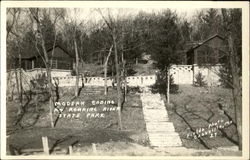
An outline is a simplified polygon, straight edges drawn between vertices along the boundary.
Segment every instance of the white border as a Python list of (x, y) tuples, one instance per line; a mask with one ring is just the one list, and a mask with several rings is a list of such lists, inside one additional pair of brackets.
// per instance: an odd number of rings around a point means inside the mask
[[(242, 159), (249, 159), (249, 2), (221, 2), (208, 1), (206, 2), (196, 1), (131, 1), (64, 1), (58, 2), (60, 1), (2, 1), (1, 4), (1, 158), (6, 159), (115, 159), (164, 159), (168, 158), (175, 159), (233, 159), (237, 160)], [(242, 80), (243, 88), (243, 146), (242, 157), (234, 156), (216, 156), (202, 157), (194, 156), (196, 157), (174, 156), (156, 156), (145, 156), (141, 157), (117, 156), (113, 157), (109, 156), (96, 157), (92, 156), (46, 156), (6, 156), (6, 133), (5, 135), (6, 127), (6, 83), (6, 29), (6, 7), (58, 7), (69, 8), (73, 7), (80, 8), (93, 8), (97, 7), (104, 8), (168, 8), (188, 8), (192, 9), (199, 8), (242, 8), (242, 28), (243, 34), (242, 38), (243, 58), (242, 62), (243, 66), (243, 82)]]

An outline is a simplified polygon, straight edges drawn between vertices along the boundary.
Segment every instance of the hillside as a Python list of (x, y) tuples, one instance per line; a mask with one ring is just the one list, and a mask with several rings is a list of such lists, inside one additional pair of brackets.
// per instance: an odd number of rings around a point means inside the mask
[[(154, 75), (157, 70), (153, 65), (153, 63), (147, 63), (145, 64), (141, 63), (131, 65), (130, 69), (128, 69), (128, 72), (129, 76), (135, 76)], [(104, 69), (103, 65), (99, 65), (92, 63), (81, 63), (79, 66), (79, 73), (82, 74), (84, 73), (85, 75), (90, 76), (97, 76), (103, 77), (104, 75)], [(109, 67), (108, 76), (112, 75), (112, 71), (111, 67)]]

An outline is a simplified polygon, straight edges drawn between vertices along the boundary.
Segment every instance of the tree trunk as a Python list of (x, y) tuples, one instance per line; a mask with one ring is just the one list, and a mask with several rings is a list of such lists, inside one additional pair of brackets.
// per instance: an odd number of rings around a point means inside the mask
[(105, 79), (104, 84), (104, 95), (107, 95), (107, 69), (108, 61), (112, 51), (113, 46), (113, 44), (110, 48), (108, 55), (104, 64), (104, 81)]
[[(16, 67), (15, 66), (14, 73), (15, 73), (16, 85), (17, 93), (19, 97), (18, 96), (19, 99), (19, 103), (20, 101), (20, 84), (19, 86), (20, 83), (19, 82), (18, 75)], [(20, 115), (22, 112), (22, 106), (20, 105), (19, 104), (18, 109), (17, 115)]]
[(126, 77), (125, 73), (126, 67), (125, 69), (126, 62), (124, 58), (124, 50), (123, 52), (124, 48), (124, 44), (123, 46), (124, 42), (124, 30), (122, 27), (122, 41), (121, 48), (122, 52), (121, 50), (122, 54), (122, 72), (123, 84), (122, 88), (123, 87), (124, 94), (123, 98), (126, 103), (126, 93), (127, 87), (126, 84), (127, 86), (126, 81)]
[[(126, 100), (127, 94), (127, 82), (126, 80), (127, 72), (124, 64), (124, 70), (125, 68), (124, 74), (124, 78), (125, 76), (124, 81), (125, 85), (124, 88), (125, 96), (124, 94), (125, 98), (124, 96), (125, 103), (127, 99)], [(126, 64), (126, 63), (125, 62), (125, 64)]]
[(230, 55), (229, 56), (230, 60), (231, 74), (232, 72), (233, 89), (232, 89), (234, 104), (235, 109), (235, 113), (237, 128), (238, 137), (239, 145), (239, 150), (242, 150), (242, 98), (240, 80), (238, 63), (238, 58), (237, 53), (234, 42), (234, 38), (233, 38), (231, 33), (230, 33), (228, 38), (228, 42)]
[(166, 74), (167, 78), (166, 76), (167, 84), (167, 104), (171, 103), (170, 102), (170, 92), (169, 94), (170, 90), (170, 71), (168, 66), (166, 69)]
[(23, 94), (22, 96), (23, 92), (22, 81), (22, 76), (21, 61), (21, 57), (20, 48), (19, 50), (19, 78), (20, 86), (19, 84), (20, 88), (19, 97), (20, 106), (18, 107), (20, 107), (19, 111), (21, 111), (17, 114), (20, 114), (23, 110), (22, 99), (23, 101)]
[(120, 130), (122, 130), (121, 112), (121, 95), (120, 80), (120, 71), (118, 61), (118, 55), (117, 51), (116, 36), (115, 29), (114, 29), (112, 34), (113, 40), (114, 50), (115, 54), (115, 58), (116, 74), (117, 84), (117, 88), (118, 96), (117, 94), (118, 104), (118, 122)]
[(76, 62), (75, 70), (76, 74), (76, 78), (75, 91), (75, 97), (79, 96), (78, 95), (79, 89), (79, 70), (78, 72), (79, 64), (79, 60), (78, 51), (77, 47), (76, 38), (74, 38), (74, 46), (75, 50)]
[(45, 67), (46, 65), (47, 78), (49, 89), (50, 98), (49, 103), (50, 115), (50, 119), (51, 127), (54, 128), (53, 109), (54, 111), (53, 96), (53, 87), (51, 77), (51, 68), (49, 58), (46, 50), (45, 43), (43, 38), (41, 38), (42, 40), (42, 47), (45, 59), (45, 64), (46, 62)]

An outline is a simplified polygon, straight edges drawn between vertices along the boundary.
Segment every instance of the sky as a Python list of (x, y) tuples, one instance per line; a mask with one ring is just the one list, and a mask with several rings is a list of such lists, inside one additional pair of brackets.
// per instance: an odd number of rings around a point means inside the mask
[[(101, 19), (103, 19), (102, 18), (99, 12), (98, 14), (97, 8), (84, 8), (80, 9), (67, 9), (68, 12), (70, 17), (76, 17), (76, 18), (79, 22), (83, 20), (87, 21), (91, 20), (92, 21), (97, 21)], [(141, 8), (133, 8), (125, 9), (119, 8), (121, 9), (111, 9), (110, 11), (114, 17), (123, 17), (136, 15), (141, 11), (148, 12), (146, 13), (158, 12), (164, 9), (164, 8)], [(201, 9), (177, 8), (171, 8), (172, 11), (176, 11), (176, 13), (180, 16), (185, 18), (188, 20), (190, 20), (195, 13)], [(102, 9), (104, 16), (106, 16), (107, 12), (105, 9)]]

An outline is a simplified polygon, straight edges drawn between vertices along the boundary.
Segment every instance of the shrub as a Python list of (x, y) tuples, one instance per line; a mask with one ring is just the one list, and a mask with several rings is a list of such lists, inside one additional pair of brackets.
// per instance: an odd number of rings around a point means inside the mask
[(229, 67), (225, 67), (227, 66), (220, 68), (219, 71), (219, 81), (222, 87), (228, 88), (232, 88), (232, 85), (229, 84), (232, 84), (232, 77), (230, 73)]
[(71, 76), (76, 76), (76, 72), (74, 68), (71, 72)]
[(140, 88), (141, 87), (136, 86), (134, 87), (130, 86), (132, 87), (128, 87), (128, 92), (131, 93), (141, 93)]
[(47, 82), (47, 77), (45, 73), (41, 73), (43, 74), (39, 74), (35, 77), (37, 78), (35, 78), (30, 81), (33, 87), (37, 89), (46, 89), (47, 88), (48, 80)]
[(200, 71), (195, 77), (195, 79), (194, 86), (201, 87), (203, 87), (207, 85), (206, 81), (205, 80), (205, 75), (204, 77)]
[[(155, 93), (166, 94), (167, 85), (165, 73), (162, 73), (162, 72), (158, 74), (157, 77), (156, 83), (152, 86), (151, 87), (152, 93)], [(179, 85), (175, 84), (174, 85), (174, 80), (171, 74), (170, 76), (170, 88), (169, 92), (172, 94), (176, 94), (179, 93)]]
[(130, 68), (127, 70), (127, 76), (132, 76), (136, 74), (137, 73), (134, 69)]

